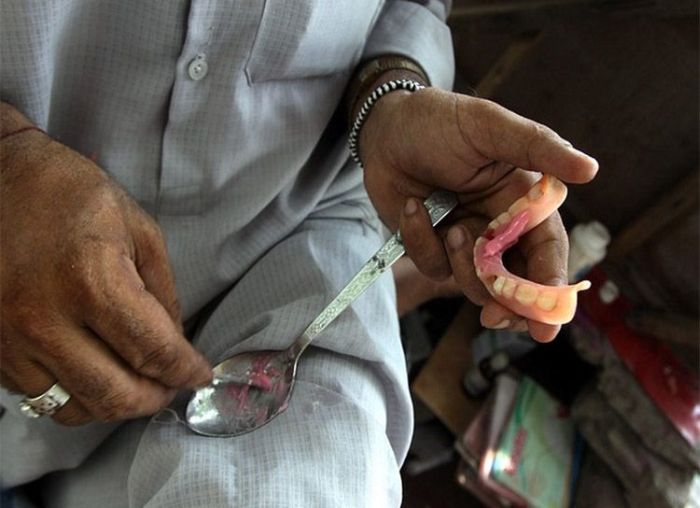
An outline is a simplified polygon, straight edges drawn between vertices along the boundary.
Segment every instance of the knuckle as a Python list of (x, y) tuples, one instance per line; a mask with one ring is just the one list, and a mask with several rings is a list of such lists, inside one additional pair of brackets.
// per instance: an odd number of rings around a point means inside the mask
[(529, 142), (528, 146), (530, 150), (532, 150), (542, 143), (549, 139), (558, 137), (554, 131), (548, 127), (538, 122), (532, 121), (531, 126), (531, 130)]
[(165, 250), (165, 237), (160, 227), (155, 220), (146, 214), (142, 214), (142, 227), (145, 234), (145, 237), (150, 247), (155, 250)]
[(97, 369), (93, 368), (92, 372), (87, 372), (74, 384), (75, 394), (88, 404), (92, 407), (97, 407), (104, 400), (108, 399), (110, 395), (115, 389), (116, 383), (110, 376), (97, 372)]
[(139, 363), (136, 367), (136, 371), (149, 376), (159, 376), (164, 372), (172, 369), (177, 364), (179, 359), (178, 348), (170, 341), (166, 341), (160, 343), (152, 349), (144, 353)]
[(477, 118), (485, 119), (489, 119), (501, 113), (502, 107), (496, 103), (490, 100), (482, 98), (477, 98), (469, 102), (469, 104), (473, 109), (472, 114)]
[(90, 193), (85, 196), (85, 205), (83, 211), (86, 215), (98, 218), (109, 223), (115, 224), (121, 221), (121, 211), (123, 207), (122, 200), (122, 193), (106, 175), (100, 174), (93, 182)]
[(542, 124), (535, 121), (532, 121), (531, 125), (532, 133), (532, 137), (533, 139), (543, 137), (547, 132), (547, 128)]
[(76, 276), (74, 281), (76, 289), (81, 296), (81, 301), (85, 304), (91, 307), (100, 306), (103, 300), (105, 292), (103, 286), (103, 281), (101, 280), (99, 267), (95, 261), (94, 257), (85, 254), (79, 256), (80, 260), (75, 265)]
[(53, 340), (60, 334), (57, 330), (59, 326), (56, 320), (42, 312), (32, 305), (27, 305), (19, 307), (14, 317), (14, 328), (31, 344), (36, 345), (41, 344), (45, 347), (51, 347)]
[(79, 304), (88, 314), (100, 319), (105, 315), (109, 315), (115, 312), (115, 295), (119, 285), (118, 278), (121, 272), (116, 269), (116, 261), (120, 255), (118, 247), (110, 243), (98, 241), (99, 245), (87, 250), (83, 257), (84, 261), (80, 263), (79, 268), (75, 266), (77, 271), (72, 293), (78, 296)]
[(65, 411), (60, 411), (55, 415), (53, 417), (54, 420), (63, 425), (73, 427), (84, 425), (92, 421), (92, 418), (88, 415), (80, 411), (71, 411), (63, 410)]
[(106, 422), (110, 422), (122, 420), (138, 414), (140, 409), (139, 398), (131, 391), (123, 388), (111, 391), (109, 394), (101, 399), (96, 409), (96, 415), (99, 420)]

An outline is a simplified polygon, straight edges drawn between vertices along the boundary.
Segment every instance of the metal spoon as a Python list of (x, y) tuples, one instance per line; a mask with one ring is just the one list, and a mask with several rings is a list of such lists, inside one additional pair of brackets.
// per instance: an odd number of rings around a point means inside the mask
[[(189, 428), (195, 432), (206, 436), (225, 437), (236, 436), (256, 429), (268, 422), (287, 408), (294, 384), (298, 360), (305, 349), (324, 329), (386, 270), (404, 254), (405, 250), (398, 232), (386, 242), (296, 340), (285, 350), (252, 351), (235, 355), (218, 364), (213, 370), (215, 379), (209, 386), (197, 389), (189, 401), (186, 411), (186, 421)], [(452, 192), (436, 191), (424, 203), (434, 226), (439, 222), (457, 205), (457, 198)]]

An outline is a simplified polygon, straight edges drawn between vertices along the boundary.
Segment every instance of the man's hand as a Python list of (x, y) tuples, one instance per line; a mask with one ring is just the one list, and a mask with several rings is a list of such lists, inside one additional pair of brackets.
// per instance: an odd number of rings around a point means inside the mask
[(164, 242), (157, 225), (98, 166), (37, 130), (25, 130), (0, 140), (0, 280), (1, 296), (0, 319), (0, 370), (3, 387), (32, 397), (42, 393), (57, 381), (72, 397), (53, 417), (67, 425), (82, 424), (92, 420), (113, 421), (152, 414), (171, 402), (177, 388), (194, 387), (211, 381), (211, 367), (182, 335), (178, 303)]
[[(538, 178), (537, 172), (549, 173), (568, 183), (583, 183), (592, 179), (599, 168), (596, 161), (573, 148), (550, 129), (512, 113), (490, 101), (429, 88), (413, 93), (398, 91), (390, 93), (377, 102), (361, 132), (360, 153), (365, 169), (365, 183), (370, 197), (384, 222), (392, 229), (400, 228), (407, 252), (421, 272), (434, 279), (443, 280), (452, 275), (470, 300), (482, 306), (482, 324), (488, 327), (528, 330), (535, 339), (545, 341), (554, 339), (560, 327), (522, 319), (494, 301), (476, 276), (472, 258), (474, 240), (485, 230), (487, 223), (527, 191)], [(554, 285), (566, 284), (567, 278), (568, 240), (559, 215), (555, 214), (521, 238), (516, 249), (507, 257), (511, 270), (539, 283)], [(450, 216), (448, 228), (433, 229), (421, 201), (438, 187), (458, 192), (460, 204)]]

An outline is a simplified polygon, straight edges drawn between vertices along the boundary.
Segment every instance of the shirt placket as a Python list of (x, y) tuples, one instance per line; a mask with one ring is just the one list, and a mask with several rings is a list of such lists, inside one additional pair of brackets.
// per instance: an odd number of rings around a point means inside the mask
[(202, 213), (205, 201), (206, 161), (201, 155), (207, 142), (206, 103), (210, 97), (210, 76), (212, 69), (213, 40), (221, 3), (197, 0), (191, 2), (186, 35), (177, 63), (163, 138), (161, 171), (159, 181), (156, 215), (196, 215)]

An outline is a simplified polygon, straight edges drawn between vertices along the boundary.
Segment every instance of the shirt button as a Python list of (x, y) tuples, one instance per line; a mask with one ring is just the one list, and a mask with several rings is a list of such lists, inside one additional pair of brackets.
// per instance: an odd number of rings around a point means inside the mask
[(208, 71), (208, 65), (206, 61), (205, 55), (199, 54), (191, 61), (188, 67), (188, 74), (191, 79), (195, 81), (198, 81), (202, 79), (207, 75)]

